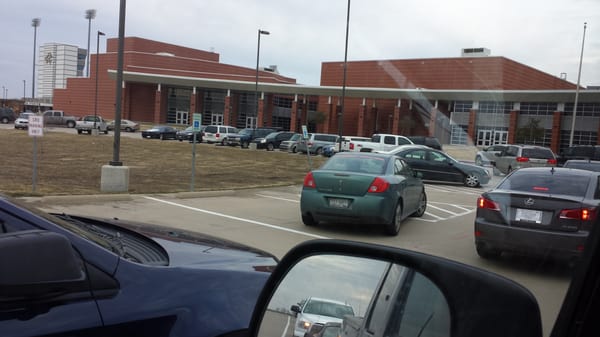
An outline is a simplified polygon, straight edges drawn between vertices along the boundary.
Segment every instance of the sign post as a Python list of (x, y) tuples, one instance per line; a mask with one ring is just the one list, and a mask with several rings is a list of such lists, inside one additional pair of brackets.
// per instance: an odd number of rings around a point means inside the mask
[(306, 145), (307, 157), (308, 158), (309, 170), (312, 171), (312, 161), (311, 161), (309, 145), (308, 146), (307, 140), (309, 137), (306, 125), (302, 125), (302, 142)]
[(193, 126), (192, 149), (192, 155), (191, 174), (190, 191), (192, 192), (194, 191), (195, 177), (195, 171), (196, 153), (196, 149), (197, 133), (201, 131), (202, 114), (198, 113), (193, 113), (193, 121), (192, 128)]
[(35, 194), (36, 190), (37, 180), (37, 138), (43, 136), (43, 116), (34, 116), (28, 116), (28, 132), (29, 136), (33, 137), (33, 156), (32, 163), (33, 161), (32, 178), (32, 190)]

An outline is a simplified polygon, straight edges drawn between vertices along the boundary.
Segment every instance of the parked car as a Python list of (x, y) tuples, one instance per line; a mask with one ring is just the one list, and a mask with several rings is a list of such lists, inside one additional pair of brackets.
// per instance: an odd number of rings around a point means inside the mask
[(229, 137), (238, 133), (238, 129), (234, 127), (230, 126), (222, 125), (209, 125), (205, 127), (203, 135), (203, 140), (209, 144), (216, 143), (220, 143), (221, 145), (225, 145)]
[(330, 134), (312, 133), (308, 135), (308, 139), (298, 142), (296, 146), (297, 151), (305, 154), (308, 153), (317, 155), (321, 155), (324, 147), (328, 145), (335, 145), (338, 141), (339, 137), (338, 135)]
[(36, 114), (32, 112), (22, 112), (14, 122), (14, 128), (17, 129), (27, 129), (28, 127), (29, 116), (35, 116)]
[(459, 183), (469, 187), (477, 187), (490, 181), (491, 177), (487, 170), (479, 166), (458, 161), (442, 151), (423, 145), (402, 145), (391, 151), (385, 152), (399, 157), (405, 159), (414, 170), (421, 173), (423, 180), (436, 182)]
[(156, 125), (149, 129), (141, 131), (142, 138), (155, 139), (165, 140), (172, 139), (177, 139), (177, 129), (173, 127), (164, 125)]
[(295, 134), (291, 136), (289, 140), (281, 142), (279, 148), (281, 151), (285, 151), (295, 153), (297, 152), (297, 146), (298, 142), (302, 140), (302, 134), (298, 133), (295, 133)]
[(372, 138), (368, 137), (356, 136), (343, 136), (342, 139), (342, 151), (355, 151), (355, 149), (359, 143), (354, 143), (357, 142), (370, 142)]
[(423, 183), (416, 172), (402, 159), (391, 154), (348, 152), (340, 152), (328, 159), (319, 169), (311, 171), (305, 176), (300, 201), (301, 216), (304, 224), (308, 226), (318, 225), (320, 221), (352, 223), (367, 225), (382, 224), (387, 235), (397, 235), (402, 221), (409, 216), (421, 217), (424, 213), (427, 205), (427, 199)]
[(570, 147), (569, 147), (560, 152), (560, 155), (557, 156), (557, 165), (562, 166), (566, 161), (576, 159), (600, 160), (600, 145), (575, 145)]
[(503, 151), (506, 147), (506, 145), (498, 144), (496, 145), (492, 145), (484, 148), (476, 153), (475, 158), (475, 163), (480, 166), (490, 166), (488, 165), (494, 166), (495, 164), (496, 156)]
[(199, 131), (194, 131), (194, 126), (190, 126), (186, 128), (186, 129), (178, 131), (176, 135), (177, 140), (181, 142), (185, 140), (186, 141), (193, 142), (194, 140), (194, 133), (195, 135), (196, 142), (201, 143), (203, 139), (202, 135), (204, 127), (201, 127)]
[(296, 314), (296, 323), (294, 326), (293, 336), (298, 337), (303, 337), (310, 329), (313, 324), (322, 324), (324, 328), (326, 323), (331, 322), (341, 323), (345, 315), (349, 315), (354, 316), (354, 311), (352, 307), (342, 301), (315, 297), (310, 297), (297, 304), (292, 305), (290, 310)]
[[(135, 132), (139, 130), (140, 128), (140, 124), (136, 122), (126, 119), (121, 119), (120, 124), (120, 130), (128, 132)], [(115, 122), (114, 120), (109, 122), (107, 126), (109, 131), (113, 131), (115, 128)]]
[(551, 257), (568, 260), (578, 259), (582, 254), (588, 234), (598, 214), (600, 203), (600, 180), (597, 172), (557, 167), (534, 167), (515, 170), (501, 181), (494, 189), (484, 193), (478, 198), (474, 227), (476, 252), (483, 258), (499, 257), (503, 251), (536, 256)]
[(107, 123), (101, 116), (95, 115), (88, 115), (80, 118), (76, 122), (75, 128), (78, 134), (86, 133), (91, 134), (94, 129), (104, 133), (104, 134), (108, 134), (108, 130)]
[(325, 157), (330, 157), (334, 155), (335, 153), (340, 152), (336, 150), (339, 148), (339, 143), (337, 144), (333, 144), (324, 146), (322, 151), (322, 155)]
[(251, 142), (256, 144), (257, 149), (265, 149), (268, 151), (272, 151), (277, 148), (279, 148), (282, 142), (288, 140), (297, 133), (286, 131), (275, 131), (277, 132), (272, 132), (264, 137), (256, 138)]
[(16, 115), (14, 111), (10, 108), (6, 107), (0, 107), (0, 123), (4, 124), (8, 124), (8, 123), (13, 121), (16, 119)]
[(367, 152), (384, 151), (388, 151), (392, 150), (401, 145), (414, 144), (408, 137), (400, 135), (386, 134), (373, 134), (370, 140), (364, 141), (352, 141), (349, 145), (349, 151)]
[(8, 197), (0, 196), (0, 256), (5, 257), (0, 260), (0, 330), (2, 336), (187, 336), (216, 336), (247, 328), (258, 296), (277, 261), (273, 255), (257, 249), (198, 233), (172, 228), (111, 219), (103, 219), (63, 214), (49, 214), (29, 207)]
[(549, 167), (557, 165), (557, 160), (555, 155), (552, 150), (546, 147), (531, 145), (506, 145), (506, 147), (498, 154), (496, 156), (494, 165), (501, 173), (506, 174), (521, 168), (546, 166)]
[(580, 169), (598, 172), (600, 172), (600, 161), (596, 160), (570, 159), (572, 160), (567, 160), (563, 165), (562, 167), (569, 168)]
[(248, 148), (250, 143), (257, 138), (263, 138), (269, 134), (274, 132), (279, 131), (278, 128), (268, 127), (259, 127), (257, 128), (245, 128), (241, 130), (236, 134), (228, 136), (226, 143), (226, 145), (235, 146), (240, 146), (243, 148)]
[(409, 136), (408, 138), (415, 144), (424, 145), (438, 150), (442, 150), (442, 146), (438, 139), (436, 137), (422, 136)]

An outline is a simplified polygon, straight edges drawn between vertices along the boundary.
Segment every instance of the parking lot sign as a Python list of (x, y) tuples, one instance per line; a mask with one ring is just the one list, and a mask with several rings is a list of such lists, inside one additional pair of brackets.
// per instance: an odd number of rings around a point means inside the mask
[(29, 116), (28, 119), (28, 132), (29, 136), (35, 137), (39, 137), (43, 136), (43, 116)]
[(194, 113), (193, 116), (193, 131), (199, 131), (201, 130), (201, 126), (202, 114), (198, 113)]

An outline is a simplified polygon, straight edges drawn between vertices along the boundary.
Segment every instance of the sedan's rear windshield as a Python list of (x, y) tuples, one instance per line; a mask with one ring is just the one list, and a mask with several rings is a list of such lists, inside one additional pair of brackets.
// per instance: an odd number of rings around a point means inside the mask
[(553, 194), (558, 194), (584, 197), (592, 179), (591, 176), (585, 175), (563, 174), (546, 174), (540, 175), (538, 170), (534, 173), (520, 173), (517, 171), (498, 185), (498, 189), (510, 190), (524, 192), (531, 192)]

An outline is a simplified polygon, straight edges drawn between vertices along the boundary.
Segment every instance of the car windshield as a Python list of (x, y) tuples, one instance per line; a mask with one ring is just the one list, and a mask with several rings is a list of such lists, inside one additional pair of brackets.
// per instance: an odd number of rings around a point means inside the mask
[(254, 129), (251, 129), (247, 128), (245, 129), (244, 129), (238, 132), (239, 134), (244, 135), (252, 135), (254, 133)]
[(518, 191), (522, 192), (551, 194), (555, 195), (559, 194), (577, 196), (581, 197), (585, 195), (592, 180), (589, 175), (560, 174), (536, 173), (519, 172), (517, 171), (508, 179), (499, 184), (497, 188), (501, 189)]
[(306, 308), (304, 309), (304, 313), (324, 316), (340, 318), (340, 319), (344, 317), (344, 315), (354, 315), (354, 312), (352, 308), (346, 305), (329, 302), (315, 300), (311, 300), (310, 302), (306, 304)]

